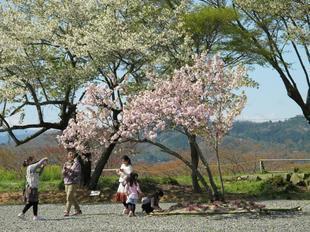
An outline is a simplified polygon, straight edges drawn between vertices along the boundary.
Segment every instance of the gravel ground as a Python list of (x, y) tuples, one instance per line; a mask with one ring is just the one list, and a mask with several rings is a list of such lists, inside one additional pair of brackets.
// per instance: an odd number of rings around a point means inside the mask
[[(271, 208), (304, 206), (302, 213), (279, 214), (266, 216), (248, 215), (242, 215), (225, 216), (221, 215), (205, 216), (145, 216), (141, 214), (140, 205), (137, 206), (137, 217), (131, 218), (121, 215), (122, 206), (118, 204), (82, 205), (83, 215), (74, 217), (63, 218), (62, 214), (63, 210), (63, 205), (39, 205), (39, 214), (44, 216), (46, 220), (42, 221), (32, 221), (32, 210), (27, 212), (26, 221), (17, 218), (17, 214), (21, 211), (23, 205), (4, 206), (0, 206), (0, 232), (27, 231), (41, 231), (50, 232), (60, 231), (64, 232), (75, 231), (75, 232), (82, 231), (128, 231), (196, 231), (227, 231), (231, 232), (240, 231), (283, 231), (287, 232), (292, 231), (301, 231), (305, 232), (310, 231), (310, 201), (280, 200), (260, 202)], [(161, 208), (168, 208), (171, 204), (163, 203)]]

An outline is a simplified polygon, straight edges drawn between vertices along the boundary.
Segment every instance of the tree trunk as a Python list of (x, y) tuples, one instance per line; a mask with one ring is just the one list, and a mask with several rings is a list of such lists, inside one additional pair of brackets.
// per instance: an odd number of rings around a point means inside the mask
[(278, 62), (275, 61), (267, 58), (268, 61), (272, 66), (279, 74), (286, 89), (287, 93), (288, 96), (298, 104), (302, 111), (304, 116), (310, 125), (310, 90), (309, 85), (308, 89), (307, 98), (305, 102), (295, 83), (289, 80), (289, 76), (288, 78), (287, 76), (281, 68)]
[(81, 184), (86, 187), (89, 186), (90, 181), (91, 177), (91, 154), (89, 153), (85, 153), (80, 156), (81, 158), (80, 160), (82, 173), (81, 180)]
[[(193, 169), (196, 170), (198, 169), (199, 159), (198, 153), (197, 152), (195, 148), (195, 146), (192, 142), (190, 138), (189, 140), (190, 147), (191, 153), (191, 161)], [(199, 185), (198, 178), (196, 173), (197, 172), (192, 170), (191, 176), (192, 180), (193, 191), (196, 193), (201, 193), (202, 191)]]
[(197, 143), (196, 138), (193, 141), (193, 143), (198, 154), (206, 169), (208, 177), (211, 187), (213, 191), (215, 201), (216, 200), (220, 200), (221, 198), (221, 196), (215, 183), (211, 170), (207, 161), (205, 157), (203, 156), (201, 151)]
[(103, 169), (107, 162), (109, 158), (112, 153), (112, 152), (116, 145), (116, 143), (113, 143), (108, 146), (108, 147), (102, 154), (99, 160), (98, 161), (94, 171), (91, 177), (90, 183), (89, 185), (89, 189), (94, 190), (97, 188), (97, 185)]
[(179, 159), (188, 167), (193, 171), (191, 172), (195, 172), (199, 180), (205, 189), (209, 197), (210, 201), (212, 201), (214, 200), (212, 192), (210, 188), (204, 178), (198, 170), (193, 168), (193, 167), (190, 162), (185, 159), (180, 155), (176, 152), (173, 151), (167, 147), (162, 144), (158, 143), (148, 140), (145, 140), (141, 141), (135, 141), (138, 142), (147, 142), (160, 148), (161, 148), (162, 151), (167, 153)]
[(225, 195), (224, 193), (225, 193), (223, 180), (222, 175), (220, 162), (219, 153), (218, 141), (216, 141), (215, 150), (217, 161), (217, 165), (220, 178), (221, 185), (222, 191), (222, 198), (224, 201)]
[(288, 89), (287, 90), (288, 96), (296, 102), (300, 107), (302, 111), (304, 116), (310, 125), (310, 91), (310, 89), (309, 88), (306, 102), (303, 101), (301, 96), (300, 93), (297, 88), (293, 87)]

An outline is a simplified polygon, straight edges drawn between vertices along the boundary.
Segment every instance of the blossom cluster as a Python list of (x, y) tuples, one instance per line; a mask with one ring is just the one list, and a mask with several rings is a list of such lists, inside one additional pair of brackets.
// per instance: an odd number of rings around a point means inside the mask
[(243, 67), (238, 67), (232, 70), (225, 68), (222, 60), (217, 55), (210, 60), (205, 53), (203, 55), (195, 57), (193, 66), (187, 65), (175, 71), (171, 79), (166, 80), (154, 79), (156, 80), (152, 88), (132, 97), (123, 112), (123, 119), (120, 131), (118, 133), (123, 137), (132, 138), (136, 137), (140, 138), (155, 139), (158, 133), (166, 129), (177, 128), (191, 134), (204, 136), (209, 142), (214, 138), (221, 139), (228, 131), (231, 128), (233, 120), (239, 115), (245, 104), (246, 98), (244, 92), (239, 88), (246, 87), (252, 87), (256, 84), (247, 78), (246, 71)]
[(67, 127), (63, 132), (61, 136), (58, 137), (60, 143), (66, 148), (74, 148), (78, 151), (83, 152), (91, 152), (93, 153), (109, 145), (111, 137), (117, 130), (117, 126), (118, 122), (113, 117), (113, 113), (120, 111), (119, 100), (110, 88), (105, 85), (99, 85), (91, 84), (86, 88), (85, 97), (78, 106), (78, 112), (75, 119), (71, 119)]

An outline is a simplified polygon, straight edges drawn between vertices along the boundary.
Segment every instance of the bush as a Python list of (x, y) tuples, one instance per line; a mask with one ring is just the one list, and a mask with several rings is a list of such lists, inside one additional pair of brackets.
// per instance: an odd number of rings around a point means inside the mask
[(282, 194), (286, 194), (291, 192), (295, 192), (299, 189), (295, 186), (293, 184), (282, 177), (280, 176), (274, 176), (274, 177), (267, 179), (261, 186), (261, 191), (262, 195), (268, 195), (272, 197), (276, 197), (276, 195)]
[(148, 192), (152, 192), (153, 190), (157, 188), (157, 186), (159, 183), (155, 178), (149, 177), (144, 177), (139, 179), (140, 185), (142, 189), (142, 191)]
[(4, 169), (0, 168), (0, 180), (3, 181), (11, 181), (20, 180), (21, 178), (21, 173), (17, 172), (18, 171)]
[(171, 177), (163, 177), (160, 182), (162, 184), (176, 185), (180, 185), (177, 180)]
[(59, 182), (57, 186), (58, 191), (59, 190), (63, 190), (61, 191), (65, 190), (65, 188), (64, 181), (63, 180), (59, 181)]
[(110, 188), (111, 190), (116, 191), (118, 187), (119, 183), (118, 181), (118, 177), (112, 176), (114, 177), (110, 177), (104, 176), (106, 177), (100, 177), (99, 181), (98, 182), (97, 188), (99, 189)]
[(41, 176), (40, 175), (40, 180), (43, 181), (51, 181), (60, 180), (62, 179), (61, 168), (59, 165), (49, 165), (45, 167), (43, 172)]

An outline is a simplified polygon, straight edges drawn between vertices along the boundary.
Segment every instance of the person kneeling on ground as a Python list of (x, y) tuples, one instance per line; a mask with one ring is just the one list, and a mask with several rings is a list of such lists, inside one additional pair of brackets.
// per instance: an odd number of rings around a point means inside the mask
[(24, 219), (26, 218), (24, 216), (25, 214), (29, 208), (33, 207), (33, 213), (34, 215), (33, 220), (38, 221), (36, 220), (41, 220), (44, 218), (38, 217), (38, 210), (39, 196), (38, 189), (39, 181), (39, 177), (42, 173), (45, 166), (47, 165), (48, 159), (47, 157), (42, 159), (38, 162), (34, 160), (32, 156), (31, 156), (26, 160), (24, 162), (22, 166), (27, 167), (26, 174), (26, 186), (24, 190), (24, 199), (26, 203), (25, 208), (21, 211), (23, 212), (18, 215), (19, 218)]
[(155, 210), (159, 211), (163, 210), (159, 207), (159, 203), (160, 199), (164, 194), (162, 190), (157, 190), (155, 193), (147, 197), (142, 198), (142, 212), (146, 212), (148, 214), (154, 211)]

